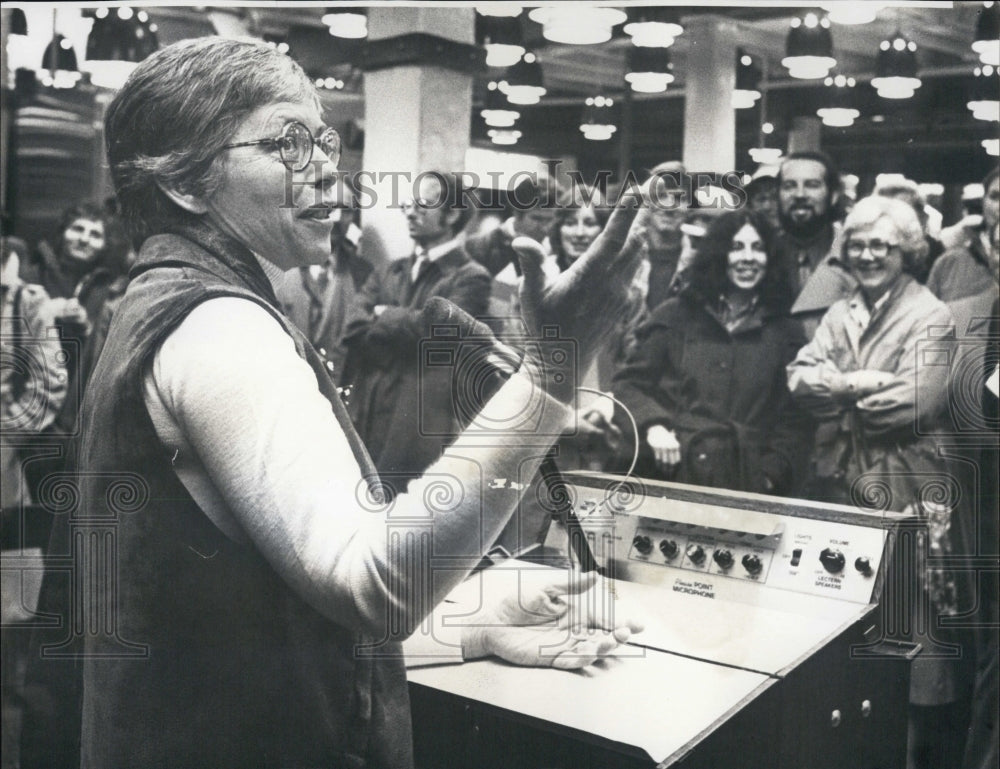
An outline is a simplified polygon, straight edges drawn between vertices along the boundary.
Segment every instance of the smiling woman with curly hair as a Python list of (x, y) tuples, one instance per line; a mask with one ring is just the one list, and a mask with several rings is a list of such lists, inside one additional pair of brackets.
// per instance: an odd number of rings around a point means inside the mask
[(790, 402), (784, 368), (804, 341), (800, 326), (786, 315), (792, 297), (788, 281), (772, 249), (772, 230), (763, 218), (747, 210), (723, 213), (710, 226), (689, 269), (690, 279), (682, 293), (655, 308), (648, 322), (639, 329), (637, 347), (614, 380), (614, 392), (635, 414), (641, 435), (641, 473), (687, 483), (758, 492), (791, 493), (801, 480), (800, 458), (811, 434), (807, 418)]

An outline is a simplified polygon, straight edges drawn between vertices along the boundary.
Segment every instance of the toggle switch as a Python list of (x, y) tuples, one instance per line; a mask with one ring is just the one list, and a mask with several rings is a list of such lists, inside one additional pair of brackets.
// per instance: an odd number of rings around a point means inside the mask
[(791, 566), (796, 567), (799, 565), (801, 559), (802, 553), (802, 548), (797, 548), (792, 550)]

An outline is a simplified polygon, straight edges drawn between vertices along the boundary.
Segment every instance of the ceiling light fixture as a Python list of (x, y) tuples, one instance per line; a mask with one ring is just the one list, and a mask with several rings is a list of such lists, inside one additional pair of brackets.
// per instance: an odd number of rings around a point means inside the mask
[(502, 17), (516, 17), (520, 15), (523, 9), (521, 5), (516, 3), (500, 2), (498, 1), (477, 5), (476, 9), (479, 14), (483, 16)]
[(836, 75), (828, 75), (824, 82), (827, 87), (824, 93), (829, 105), (818, 109), (817, 114), (825, 125), (832, 127), (850, 127), (860, 115), (860, 111), (853, 106), (853, 90), (856, 85), (855, 78), (838, 74)]
[(495, 82), (489, 82), (487, 91), (485, 105), (481, 111), (481, 115), (488, 126), (499, 128), (507, 128), (512, 127), (520, 116), (519, 112), (510, 108), (508, 102), (503, 97)]
[(522, 105), (536, 104), (546, 92), (541, 65), (534, 53), (529, 52), (518, 62), (508, 69), (503, 79), (498, 84), (499, 90), (506, 95), (507, 99), (511, 104)]
[(835, 2), (825, 3), (821, 6), (828, 12), (828, 16), (831, 22), (843, 25), (857, 25), (869, 23), (875, 20), (879, 12), (885, 8), (884, 4), (876, 2), (860, 2), (856, 0), (849, 2)]
[(488, 134), (493, 144), (504, 145), (515, 145), (522, 135), (522, 132), (518, 130), (506, 129), (489, 129)]
[(24, 10), (20, 8), (13, 8), (11, 11), (9, 31), (9, 35), (27, 36), (28, 32), (27, 27), (27, 20)]
[(85, 61), (81, 68), (89, 73), (91, 82), (97, 86), (114, 89), (120, 88), (137, 65), (158, 48), (155, 25), (151, 24), (147, 12), (141, 11), (137, 14), (129, 7), (122, 6), (110, 10), (104, 6), (96, 10), (94, 23), (88, 36)]
[(56, 34), (45, 49), (41, 65), (41, 80), (43, 85), (58, 88), (73, 88), (83, 75), (79, 70), (76, 54), (70, 41), (61, 34)]
[(543, 37), (553, 42), (579, 45), (605, 43), (612, 37), (612, 27), (627, 20), (627, 15), (619, 9), (591, 6), (579, 6), (575, 4), (566, 3), (559, 7), (550, 6), (532, 9), (529, 14), (530, 18), (543, 26)]
[(679, 23), (679, 15), (676, 9), (659, 7), (643, 7), (628, 10), (629, 21), (623, 26), (623, 31), (631, 37), (633, 45), (640, 47), (669, 47), (675, 42), (675, 38), (685, 31)]
[(972, 93), (972, 97), (967, 104), (975, 119), (987, 121), (1000, 122), (1000, 70), (990, 65), (975, 68)]
[(781, 160), (783, 154), (781, 149), (775, 148), (760, 147), (758, 148), (751, 148), (748, 153), (753, 161), (758, 164), (765, 165), (775, 164)]
[(792, 19), (790, 29), (786, 39), (786, 55), (781, 64), (788, 69), (791, 77), (802, 79), (816, 79), (825, 77), (836, 64), (836, 60), (833, 56), (833, 46), (829, 19), (824, 15), (819, 15), (811, 11)]
[(761, 96), (759, 88), (761, 77), (761, 71), (754, 62), (751, 56), (740, 48), (737, 52), (736, 75), (736, 87), (732, 95), (732, 105), (734, 109), (748, 109), (753, 107)]
[(580, 129), (586, 139), (593, 141), (606, 141), (617, 131), (616, 126), (612, 123), (611, 112), (613, 101), (610, 97), (599, 96), (593, 97), (588, 97), (585, 102), (582, 121), (580, 125)]
[(508, 67), (518, 62), (525, 52), (521, 24), (519, 18), (507, 16), (485, 16), (477, 19), (477, 38), (487, 51), (486, 64), (492, 67)]
[(330, 35), (346, 39), (361, 39), (367, 37), (367, 19), (366, 10), (362, 8), (327, 8), (322, 18), (322, 22), (327, 25)]
[(987, 2), (979, 12), (975, 32), (975, 38), (971, 48), (979, 55), (981, 63), (990, 65), (995, 67), (1000, 66), (1000, 4), (993, 2)]
[(876, 63), (876, 77), (871, 80), (871, 85), (877, 89), (879, 96), (891, 99), (904, 99), (912, 97), (916, 88), (921, 87), (921, 81), (917, 75), (916, 43), (908, 40), (898, 32), (891, 40), (885, 40), (881, 42)]
[(673, 66), (667, 48), (633, 47), (628, 48), (626, 57), (627, 61), (627, 71), (624, 79), (629, 82), (633, 91), (643, 93), (658, 93), (666, 91), (668, 84), (674, 81), (675, 77), (672, 72)]

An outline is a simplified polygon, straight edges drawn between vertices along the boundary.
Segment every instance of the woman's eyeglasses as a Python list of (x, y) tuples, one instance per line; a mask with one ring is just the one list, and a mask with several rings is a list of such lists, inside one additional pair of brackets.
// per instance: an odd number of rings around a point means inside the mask
[(852, 258), (860, 258), (867, 249), (873, 258), (884, 258), (894, 248), (898, 247), (899, 244), (876, 239), (868, 241), (856, 240), (851, 240), (846, 243), (844, 250), (847, 257)]
[(308, 127), (299, 121), (291, 121), (284, 126), (280, 136), (224, 145), (222, 149), (261, 145), (269, 145), (278, 149), (281, 161), (290, 171), (297, 172), (305, 169), (312, 160), (314, 146), (318, 146), (334, 166), (339, 164), (341, 152), (341, 138), (334, 128), (326, 128), (318, 137), (314, 137)]

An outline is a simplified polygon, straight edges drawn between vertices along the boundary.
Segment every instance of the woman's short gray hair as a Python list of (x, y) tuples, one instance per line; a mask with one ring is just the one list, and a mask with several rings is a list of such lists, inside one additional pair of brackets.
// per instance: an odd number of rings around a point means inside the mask
[(916, 213), (911, 206), (898, 199), (885, 197), (876, 194), (858, 201), (844, 221), (842, 241), (844, 248), (856, 230), (874, 225), (876, 221), (885, 218), (892, 222), (898, 233), (900, 241), (899, 245), (903, 258), (904, 272), (913, 273), (927, 257), (929, 247), (923, 229)]
[(185, 214), (160, 189), (159, 184), (187, 194), (210, 196), (221, 181), (219, 154), (251, 111), (274, 102), (319, 99), (312, 83), (295, 61), (259, 40), (207, 37), (182, 41), (158, 51), (142, 62), (110, 103), (105, 120), (105, 138), (108, 161), (124, 219), (136, 244)]

